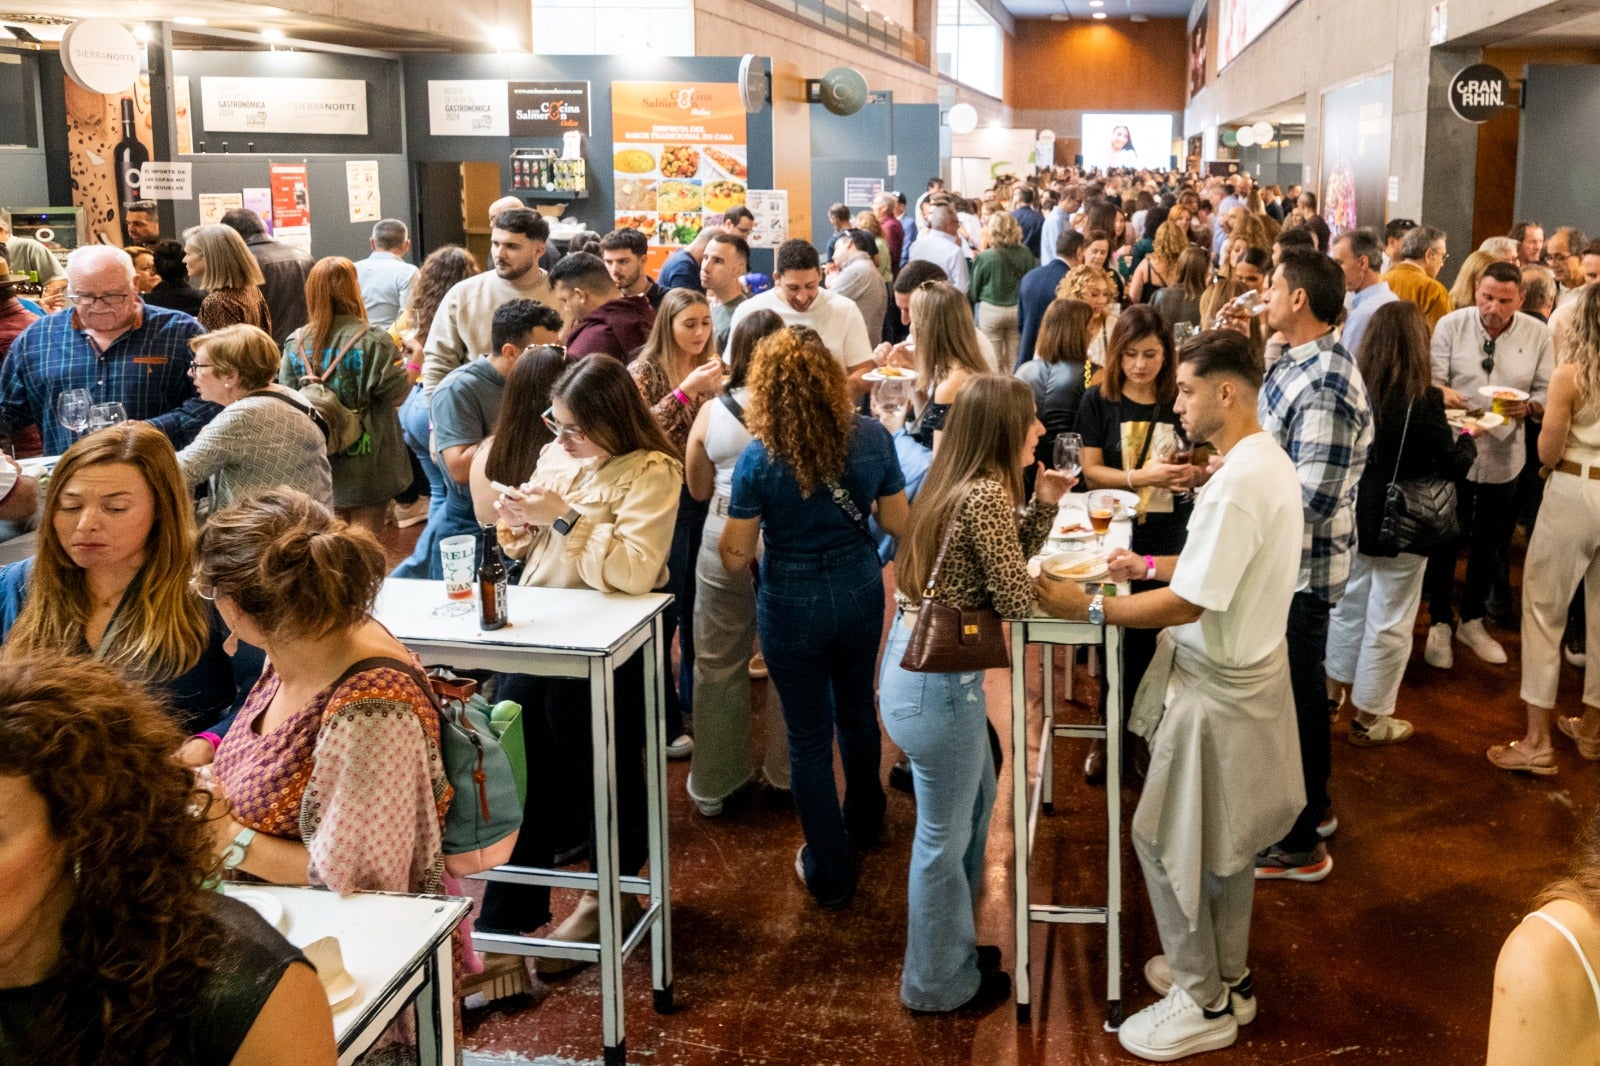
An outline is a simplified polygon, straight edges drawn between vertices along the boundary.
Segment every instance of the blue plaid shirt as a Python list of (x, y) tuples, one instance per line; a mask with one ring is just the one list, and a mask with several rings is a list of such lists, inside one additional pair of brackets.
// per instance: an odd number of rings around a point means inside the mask
[(1261, 426), (1278, 441), (1294, 462), (1301, 482), (1305, 523), (1299, 590), (1309, 590), (1330, 605), (1338, 602), (1348, 578), (1355, 541), (1354, 506), (1357, 488), (1373, 438), (1373, 420), (1364, 383), (1353, 360), (1331, 332), (1287, 351), (1268, 369), (1257, 404)]
[(0, 368), (0, 427), (10, 432), (32, 423), (40, 426), (45, 454), (60, 455), (77, 437), (57, 421), (55, 399), (65, 389), (87, 388), (95, 403), (121, 402), (129, 419), (146, 421), (169, 437), (175, 448), (183, 448), (222, 408), (201, 399), (187, 373), (192, 358), (188, 340), (205, 332), (199, 322), (187, 314), (142, 304), (142, 322), (101, 352), (75, 323), (71, 307), (37, 320), (17, 337)]

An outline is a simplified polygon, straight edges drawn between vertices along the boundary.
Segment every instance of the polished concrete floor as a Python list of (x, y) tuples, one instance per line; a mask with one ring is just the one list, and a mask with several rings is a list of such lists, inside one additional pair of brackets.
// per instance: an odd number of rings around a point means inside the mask
[[(1487, 667), (1457, 644), (1457, 667), (1447, 674), (1422, 663), (1420, 630), (1400, 705), (1418, 733), (1403, 745), (1354, 749), (1336, 724), (1332, 790), (1341, 827), (1331, 843), (1336, 867), (1322, 884), (1264, 883), (1257, 892), (1252, 960), (1261, 1013), (1233, 1048), (1200, 1059), (1241, 1064), (1465, 1063), (1482, 1060), (1497, 948), (1542, 885), (1559, 873), (1596, 801), (1595, 771), (1558, 735), (1559, 776), (1538, 779), (1506, 774), (1484, 760), (1485, 747), (1520, 735), (1517, 634), (1498, 632), (1512, 656), (1509, 666)], [(1132, 1062), (1104, 1026), (1106, 933), (1090, 925), (1033, 928), (1035, 997), (1031, 1024), (1019, 1024), (1012, 1003), (981, 1016), (913, 1017), (898, 1002), (908, 855), (916, 815), (910, 797), (891, 791), (885, 842), (864, 857), (861, 886), (850, 908), (836, 914), (818, 911), (794, 876), (791, 861), (802, 836), (791, 811), (756, 804), (711, 820), (697, 814), (684, 791), (685, 763), (669, 764), (676, 1012), (663, 1016), (652, 1012), (647, 948), (625, 967), (628, 1062), (655, 1064), (1044, 1064)], [(601, 1060), (599, 974), (592, 969), (465, 1015), (465, 1040), (471, 1062), (589, 1063)], [(1104, 793), (1081, 779), (1082, 742), (1063, 742), (1057, 754), (1058, 804), (1037, 832), (1032, 883), (1037, 899), (1086, 904), (1105, 889)], [(989, 714), (1006, 740), (1006, 763), (989, 843), (979, 934), (1013, 961), (1009, 682), (997, 671), (988, 681)], [(1123, 987), (1129, 1012), (1153, 1001), (1140, 969), (1160, 948), (1131, 849), (1125, 848)], [(1562, 707), (1577, 709), (1579, 674), (1564, 667)], [(1129, 817), (1138, 794), (1130, 786), (1123, 792)], [(557, 893), (558, 911), (570, 907), (571, 893)]]

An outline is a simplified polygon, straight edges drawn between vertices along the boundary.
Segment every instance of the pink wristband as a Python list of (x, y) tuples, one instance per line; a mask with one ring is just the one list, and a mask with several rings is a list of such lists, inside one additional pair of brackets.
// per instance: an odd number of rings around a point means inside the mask
[(681, 388), (676, 388), (673, 393), (676, 399), (684, 406), (689, 406), (692, 402), (690, 398)]
[(1156, 573), (1156, 564), (1154, 556), (1148, 554), (1144, 556), (1146, 564), (1146, 571), (1145, 580), (1154, 580)]
[(216, 733), (207, 731), (195, 734), (195, 739), (203, 739), (210, 743), (214, 751), (220, 746), (222, 738)]

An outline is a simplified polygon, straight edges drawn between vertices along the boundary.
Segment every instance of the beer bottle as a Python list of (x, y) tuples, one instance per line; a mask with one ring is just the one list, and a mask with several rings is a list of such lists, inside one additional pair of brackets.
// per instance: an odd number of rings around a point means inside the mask
[(498, 630), (508, 624), (507, 594), (508, 576), (499, 545), (495, 525), (483, 525), (482, 530), (482, 543), (478, 575), (480, 610), (480, 628), (484, 631)]

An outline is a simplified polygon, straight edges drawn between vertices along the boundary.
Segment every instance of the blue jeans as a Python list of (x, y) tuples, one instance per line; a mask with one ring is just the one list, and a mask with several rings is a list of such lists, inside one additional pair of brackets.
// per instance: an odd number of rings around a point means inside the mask
[[(758, 629), (770, 676), (782, 700), (790, 749), (791, 787), (807, 846), (804, 868), (808, 887), (824, 903), (847, 896), (855, 884), (850, 845), (870, 846), (881, 832), (886, 801), (879, 775), (881, 744), (874, 699), (874, 671), (883, 622), (884, 586), (875, 553), (866, 542), (837, 556), (776, 559), (769, 553), (764, 560), (757, 604)], [(836, 733), (844, 767), (845, 797), (841, 808), (833, 770), (833, 742)]]
[(886, 732), (909, 758), (915, 783), (917, 818), (908, 879), (908, 935), (900, 993), (903, 1004), (917, 1011), (948, 1011), (960, 1006), (977, 992), (980, 981), (974, 908), (982, 882), (986, 841), (997, 789), (996, 775), (987, 740), (987, 715), (982, 671), (958, 674), (910, 672), (899, 666), (912, 633), (898, 615), (891, 625), (882, 661), (878, 693)]
[(419, 383), (407, 397), (399, 411), (403, 439), (421, 464), (430, 485), (429, 522), (411, 555), (396, 568), (392, 576), (404, 578), (429, 578), (430, 565), (435, 572), (434, 579), (438, 579), (439, 566), (436, 555), (437, 536), (430, 537), (428, 531), (444, 503), (448, 487), (448, 475), (432, 460), (429, 450), (431, 427), (428, 403)]

